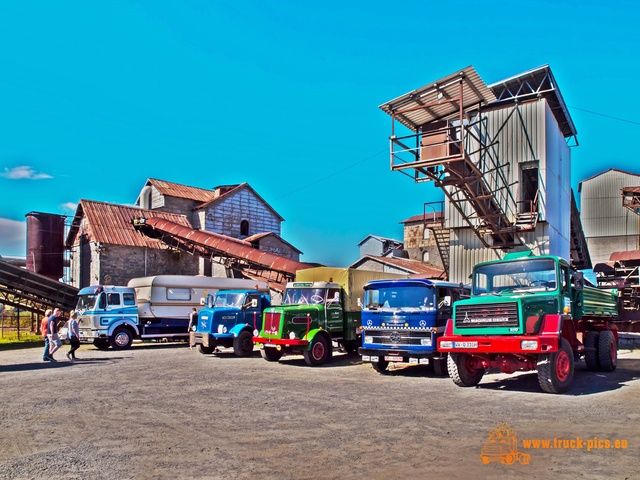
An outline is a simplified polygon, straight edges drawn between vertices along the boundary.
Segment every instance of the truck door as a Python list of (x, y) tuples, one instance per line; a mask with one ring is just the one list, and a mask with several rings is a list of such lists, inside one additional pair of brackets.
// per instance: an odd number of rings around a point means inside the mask
[(260, 296), (256, 294), (248, 294), (244, 302), (243, 312), (244, 318), (243, 320), (239, 319), (241, 321), (250, 325), (252, 329), (254, 328), (260, 328), (261, 315), (261, 311), (260, 307), (261, 303)]
[(436, 315), (436, 326), (445, 326), (447, 321), (452, 315), (452, 304), (453, 300), (452, 295), (452, 289), (445, 287), (437, 287), (436, 290), (437, 312)]
[(325, 302), (325, 308), (327, 324), (327, 330), (331, 332), (342, 331), (344, 327), (343, 307), (339, 288), (330, 288), (327, 292), (327, 296)]

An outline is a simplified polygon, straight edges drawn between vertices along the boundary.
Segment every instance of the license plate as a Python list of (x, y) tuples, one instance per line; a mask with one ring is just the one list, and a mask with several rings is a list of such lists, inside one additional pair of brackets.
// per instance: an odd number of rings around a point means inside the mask
[(454, 342), (453, 347), (454, 348), (478, 348), (478, 342)]
[(399, 356), (385, 356), (385, 361), (394, 362), (402, 362), (403, 360), (403, 358)]
[(276, 345), (271, 343), (265, 343), (264, 346), (269, 347), (276, 347)]

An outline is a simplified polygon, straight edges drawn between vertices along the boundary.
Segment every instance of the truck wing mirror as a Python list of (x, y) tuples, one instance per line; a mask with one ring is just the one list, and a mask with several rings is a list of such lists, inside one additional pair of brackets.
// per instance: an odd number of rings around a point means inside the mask
[(363, 306), (362, 302), (360, 298), (357, 298), (357, 303), (358, 307), (362, 308)]
[(583, 290), (584, 286), (584, 276), (582, 272), (577, 271), (573, 273), (573, 285), (576, 290)]
[(206, 299), (203, 297), (201, 297), (200, 300), (200, 305), (204, 306), (205, 304), (206, 306)]
[(251, 300), (251, 308), (257, 308), (258, 306), (258, 300), (254, 298), (254, 299)]

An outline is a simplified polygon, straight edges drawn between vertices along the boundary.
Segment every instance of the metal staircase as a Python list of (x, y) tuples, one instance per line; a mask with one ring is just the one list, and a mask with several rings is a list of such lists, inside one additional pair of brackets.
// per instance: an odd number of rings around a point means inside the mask
[(451, 229), (446, 227), (443, 209), (444, 202), (428, 202), (424, 204), (424, 215), (423, 213), (424, 228), (432, 232), (436, 245), (443, 267), (446, 276), (448, 279), (448, 274), (450, 262), (450, 243)]
[[(491, 248), (511, 248), (523, 244), (517, 232), (534, 230), (538, 217), (537, 209), (518, 212), (506, 172), (510, 162), (499, 159), (496, 137), (516, 113), (521, 117), (518, 105), (513, 107), (501, 127), (495, 132), (489, 132), (486, 118), (479, 115), (479, 108), (497, 99), (493, 93), (482, 81), (471, 66), (462, 71), (380, 106), (392, 117), (391, 154), (391, 169), (407, 174), (416, 182), (433, 181), (436, 186), (442, 188), (449, 201), (486, 247)], [(395, 124), (396, 120), (416, 133), (399, 137), (395, 135)], [(532, 151), (532, 161), (536, 159)]]
[(581, 222), (580, 213), (577, 207), (573, 190), (572, 188), (571, 193), (571, 204), (570, 241), (570, 249), (571, 263), (573, 267), (579, 270), (590, 269), (592, 268), (592, 264), (586, 240)]

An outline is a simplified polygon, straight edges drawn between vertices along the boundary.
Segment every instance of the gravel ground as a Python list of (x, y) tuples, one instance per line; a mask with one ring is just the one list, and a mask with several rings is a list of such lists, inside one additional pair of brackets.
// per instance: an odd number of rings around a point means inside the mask
[[(41, 347), (0, 352), (0, 383), (3, 389), (0, 410), (0, 478), (25, 479), (154, 479), (177, 478), (240, 479), (410, 479), (446, 476), (448, 480), (478, 478), (522, 478), (639, 479), (640, 419), (640, 350), (621, 350), (618, 368), (614, 373), (589, 372), (578, 363), (572, 391), (561, 396), (541, 393), (534, 372), (515, 375), (487, 374), (478, 388), (459, 388), (448, 378), (438, 378), (421, 367), (395, 368), (387, 375), (379, 375), (356, 357), (336, 353), (333, 363), (317, 368), (308, 368), (300, 356), (285, 357), (278, 363), (265, 362), (258, 354), (248, 358), (235, 358), (229, 349), (218, 355), (204, 355), (181, 344), (137, 344), (128, 351), (101, 351), (82, 345), (75, 364), (64, 360), (65, 345), (55, 364), (41, 362)], [(481, 464), (480, 452), (489, 434), (501, 422), (507, 422), (518, 431), (519, 451), (530, 454), (529, 465)], [(627, 440), (627, 449), (562, 449), (525, 448), (523, 439), (581, 439), (585, 442), (594, 439)]]

